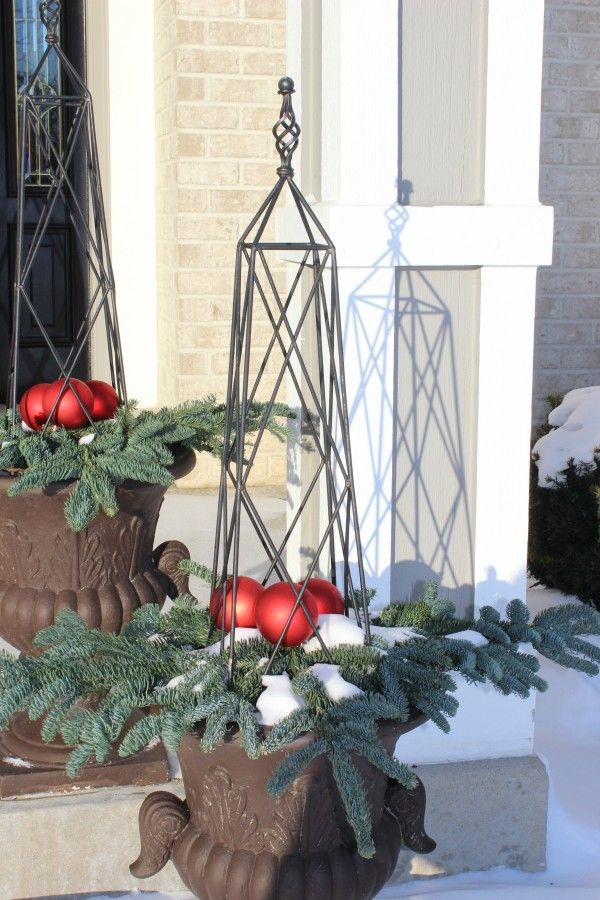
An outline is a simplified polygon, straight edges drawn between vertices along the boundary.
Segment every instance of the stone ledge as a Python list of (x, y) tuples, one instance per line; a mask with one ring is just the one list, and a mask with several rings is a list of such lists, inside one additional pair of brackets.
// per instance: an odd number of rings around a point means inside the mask
[[(141, 882), (129, 874), (128, 866), (139, 853), (137, 818), (143, 798), (157, 787), (85, 790), (75, 795), (0, 801), (0, 845), (3, 851), (0, 866), (0, 896), (7, 898), (38, 898), (138, 890), (172, 892), (186, 890), (170, 862), (159, 874)], [(548, 778), (543, 764), (536, 756), (426, 765), (415, 768), (427, 789), (426, 831), (439, 843), (436, 850), (428, 856), (420, 856), (403, 849), (391, 883), (502, 865), (527, 871), (539, 871), (545, 867)], [(180, 782), (170, 782), (167, 788), (182, 797), (184, 792)]]
[(537, 755), (418, 766), (414, 769), (425, 785), (427, 794), (426, 831), (437, 843), (437, 849), (427, 856), (420, 856), (405, 849), (401, 851), (396, 870), (390, 884), (426, 877), (448, 875), (500, 866), (532, 872), (545, 870), (548, 787), (548, 776), (544, 765)]
[[(0, 844), (2, 851), (0, 862), (0, 896), (4, 898), (30, 898), (132, 890), (164, 891), (186, 891), (174, 867), (170, 863), (157, 875), (142, 881), (131, 875), (127, 867), (139, 854), (138, 811), (146, 795), (162, 786), (130, 787), (83, 790), (77, 794), (15, 799), (0, 802)], [(172, 782), (165, 787), (180, 796), (184, 794), (182, 783)]]

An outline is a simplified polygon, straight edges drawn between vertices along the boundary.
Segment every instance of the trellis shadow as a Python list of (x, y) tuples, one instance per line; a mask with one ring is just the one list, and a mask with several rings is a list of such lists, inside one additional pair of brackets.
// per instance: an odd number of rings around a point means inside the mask
[[(466, 583), (459, 572), (458, 557), (463, 555), (462, 571), (473, 572), (473, 543), (467, 491), (455, 343), (451, 311), (423, 271), (411, 268), (401, 249), (401, 234), (408, 217), (408, 204), (412, 187), (410, 182), (402, 182), (399, 202), (386, 211), (390, 234), (386, 250), (348, 296), (344, 327), (345, 358), (353, 361), (355, 389), (349, 398), (351, 431), (361, 434), (361, 473), (367, 459), (369, 471), (363, 475), (370, 489), (366, 498), (361, 491), (361, 533), (366, 569), (370, 583), (384, 592), (391, 581), (391, 600), (417, 597), (424, 582), (433, 579), (461, 609), (471, 604), (473, 593), (472, 576)], [(437, 469), (434, 484), (429, 481), (433, 463)], [(445, 489), (436, 492), (441, 480)]]

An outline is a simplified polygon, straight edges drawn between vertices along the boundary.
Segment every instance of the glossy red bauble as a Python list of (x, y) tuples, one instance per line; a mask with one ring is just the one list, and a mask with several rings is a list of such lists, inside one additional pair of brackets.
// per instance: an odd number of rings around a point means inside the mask
[(95, 380), (87, 381), (87, 386), (91, 390), (93, 397), (93, 406), (91, 416), (94, 421), (106, 420), (112, 418), (119, 404), (119, 398), (113, 386), (103, 381)]
[[(247, 627), (252, 628), (256, 627), (255, 616), (255, 608), (257, 600), (264, 592), (264, 587), (257, 581), (247, 576), (238, 576), (235, 610), (235, 621), (236, 627)], [(220, 629), (222, 622), (222, 588), (217, 587), (211, 597), (209, 609), (211, 617), (215, 618), (216, 624)], [(226, 582), (227, 586), (225, 600), (225, 628), (228, 632), (231, 627), (233, 580), (231, 576)]]
[[(272, 585), (265, 590), (257, 601), (255, 610), (256, 620), (256, 625), (262, 636), (272, 643), (277, 643), (297, 598), (288, 582), (280, 582)], [(313, 630), (300, 605), (295, 612), (282, 642), (282, 646), (296, 646), (313, 635)], [(309, 591), (305, 590), (303, 597), (304, 602), (313, 620), (316, 625), (318, 618), (318, 609), (316, 600)], [(296, 583), (295, 587), (298, 591), (302, 588), (302, 583)]]
[[(60, 399), (52, 416), (52, 423), (68, 428), (79, 428), (85, 426), (89, 421), (74, 392), (75, 389), (81, 402), (91, 417), (93, 405), (93, 394), (85, 382), (75, 378), (71, 378), (70, 383)], [(64, 383), (64, 379), (59, 379), (48, 386), (45, 391), (43, 401), (44, 416), (50, 417), (51, 411)]]
[(22, 396), (19, 405), (19, 409), (22, 421), (30, 428), (34, 430), (41, 430), (46, 422), (46, 417), (43, 407), (44, 394), (49, 385), (45, 382), (31, 386)]
[(313, 595), (317, 603), (319, 615), (330, 614), (345, 614), (345, 605), (343, 596), (335, 585), (325, 579), (315, 578), (309, 580), (307, 584), (307, 588)]

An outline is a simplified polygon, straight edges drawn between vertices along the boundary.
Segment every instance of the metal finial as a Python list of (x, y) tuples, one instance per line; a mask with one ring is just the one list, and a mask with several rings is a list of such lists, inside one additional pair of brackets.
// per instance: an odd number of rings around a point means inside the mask
[(292, 105), (292, 95), (295, 89), (293, 79), (288, 76), (284, 76), (278, 82), (278, 92), (282, 97), (282, 104), (279, 118), (272, 130), (275, 139), (276, 147), (281, 163), (276, 173), (282, 177), (293, 177), (294, 173), (291, 163), (293, 154), (298, 145), (301, 128), (296, 121)]
[(39, 12), (41, 20), (46, 29), (46, 34), (45, 39), (47, 43), (58, 43), (58, 30), (61, 6), (61, 0), (42, 0), (39, 6)]

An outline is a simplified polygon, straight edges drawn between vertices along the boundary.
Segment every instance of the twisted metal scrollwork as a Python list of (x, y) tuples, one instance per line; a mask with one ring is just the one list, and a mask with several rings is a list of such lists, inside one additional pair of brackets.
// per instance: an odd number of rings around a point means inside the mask
[(42, 0), (39, 6), (39, 12), (41, 20), (46, 29), (46, 43), (58, 43), (58, 30), (61, 6), (61, 0)]
[(301, 131), (300, 127), (296, 121), (295, 115), (292, 105), (292, 95), (295, 91), (293, 79), (285, 75), (278, 82), (278, 93), (283, 97), (280, 115), (272, 130), (275, 139), (276, 147), (281, 163), (276, 172), (282, 177), (293, 177), (294, 171), (291, 165), (292, 157), (298, 145)]

